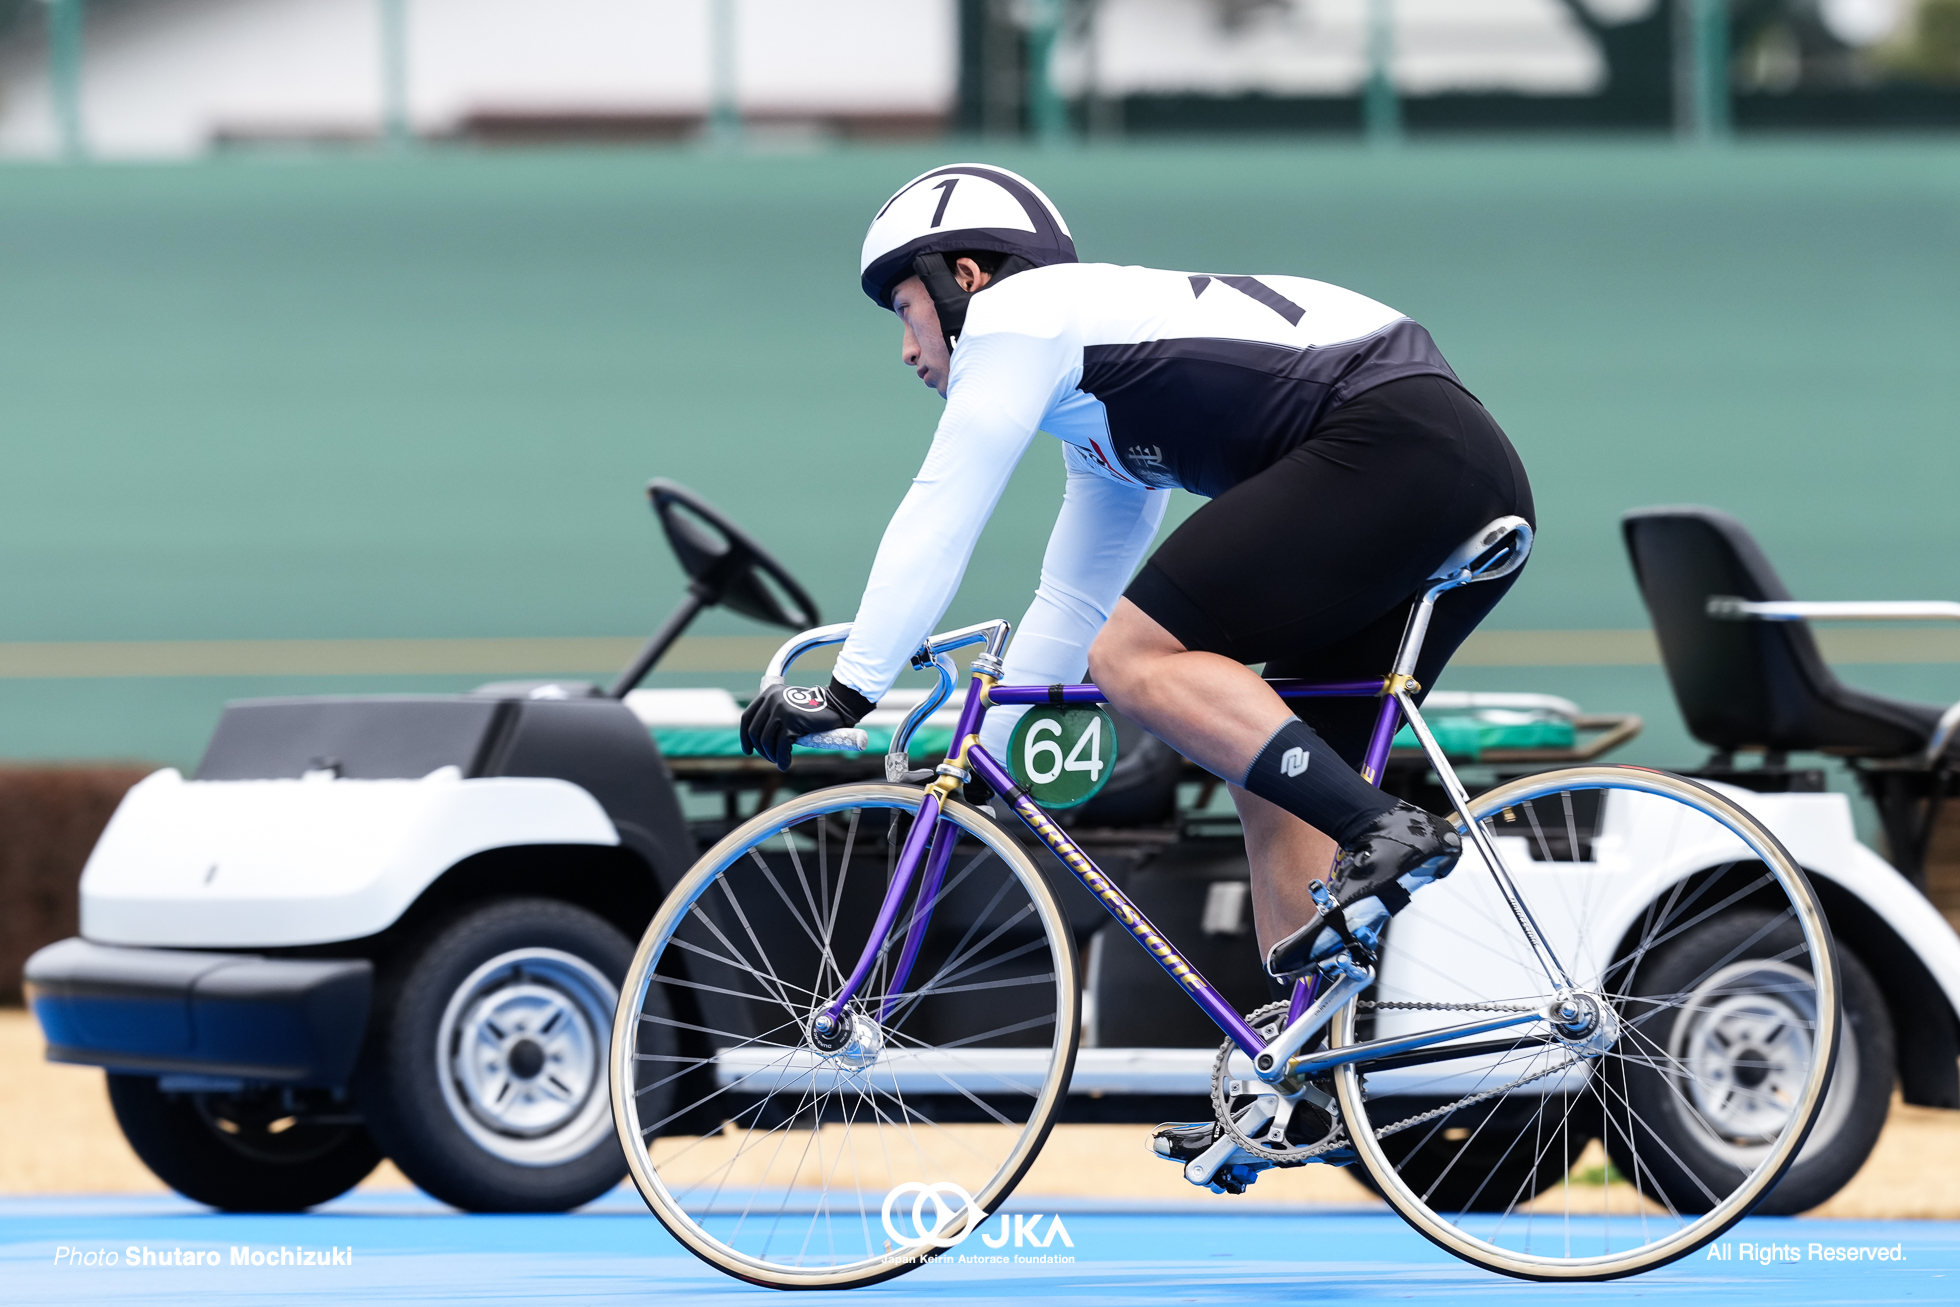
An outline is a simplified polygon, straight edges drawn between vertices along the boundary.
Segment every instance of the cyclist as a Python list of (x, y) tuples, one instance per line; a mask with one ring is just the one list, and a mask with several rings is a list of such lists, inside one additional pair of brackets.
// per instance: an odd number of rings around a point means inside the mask
[[(884, 534), (855, 622), (828, 687), (781, 687), (757, 698), (743, 714), (743, 745), (787, 767), (794, 738), (853, 725), (874, 707), (948, 608), (982, 529), (1018, 460), (1038, 431), (1060, 440), (1067, 484), (1034, 599), (1007, 653), (1008, 683), (1072, 683), (1087, 670), (1116, 708), (1228, 783), (1245, 828), (1258, 939), (1274, 980), (1293, 980), (1356, 928), (1377, 924), (1456, 864), (1461, 842), (1449, 825), (1376, 789), (1357, 774), (1376, 710), (1366, 699), (1282, 701), (1259, 675), (1354, 681), (1386, 673), (1413, 599), (1437, 564), (1474, 531), (1499, 516), (1535, 517), (1526, 473), (1504, 432), (1460, 382), (1424, 327), (1363, 295), (1302, 277), (1205, 274), (1078, 262), (1070, 231), (1049, 199), (1024, 177), (990, 165), (954, 164), (915, 177), (877, 211), (862, 248), (863, 291), (902, 321), (902, 361), (948, 402), (922, 467)], [(1515, 579), (1449, 591), (1438, 603), (1416, 678), (1425, 687)], [(1144, 561), (1174, 487), (1209, 499)], [(982, 744), (1000, 758), (1016, 713), (991, 712)], [(1337, 911), (1328, 931), (1308, 889), (1317, 878), (1331, 878)]]

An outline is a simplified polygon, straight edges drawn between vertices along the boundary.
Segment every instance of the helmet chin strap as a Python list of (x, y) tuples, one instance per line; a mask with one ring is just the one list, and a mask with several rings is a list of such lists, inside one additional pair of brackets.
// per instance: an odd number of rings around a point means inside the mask
[[(914, 258), (913, 270), (922, 280), (935, 306), (943, 334), (950, 350), (963, 328), (973, 293), (961, 288), (944, 255), (939, 253), (922, 253)], [(989, 280), (990, 286), (1017, 272), (1037, 266), (1019, 255), (1007, 255)]]

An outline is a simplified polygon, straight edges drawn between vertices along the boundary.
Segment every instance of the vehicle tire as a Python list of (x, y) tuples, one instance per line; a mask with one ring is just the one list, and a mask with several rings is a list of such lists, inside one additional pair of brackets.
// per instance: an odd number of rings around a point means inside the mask
[(590, 911), (555, 899), (523, 898), (481, 903), (426, 930), (384, 965), (355, 1088), (376, 1139), (409, 1179), (436, 1198), (465, 1210), (489, 1212), (557, 1212), (585, 1204), (616, 1185), (626, 1172), (612, 1124), (606, 1069), (613, 1011), (633, 947), (616, 928)]
[[(1751, 1162), (1784, 1125), (1777, 1106), (1788, 1097), (1784, 1084), (1806, 1052), (1783, 1045), (1813, 1020), (1815, 996), (1793, 975), (1793, 994), (1779, 995), (1760, 983), (1740, 1002), (1734, 980), (1744, 967), (1769, 966), (1792, 947), (1793, 926), (1770, 928), (1766, 914), (1745, 910), (1719, 916), (1658, 952), (1635, 976), (1635, 993), (1652, 995), (1694, 990), (1708, 998), (1661, 1013), (1653, 1024), (1655, 1042), (1668, 1049), (1683, 1074), (1664, 1078), (1656, 1068), (1641, 1068), (1626, 1085), (1626, 1100), (1662, 1137), (1661, 1164), (1650, 1158), (1635, 1183), (1650, 1196), (1684, 1210), (1706, 1209), (1705, 1190)], [(1840, 950), (1837, 961), (1844, 1030), (1830, 1084), (1808, 1137), (1792, 1166), (1754, 1209), (1757, 1215), (1794, 1215), (1824, 1203), (1850, 1180), (1870, 1154), (1889, 1111), (1896, 1057), (1890, 1018), (1877, 985), (1857, 957)], [(1622, 1174), (1636, 1175), (1626, 1158), (1629, 1130), (1618, 1118), (1606, 1141)]]
[[(155, 1077), (109, 1074), (107, 1080), (112, 1109), (129, 1144), (149, 1169), (174, 1190), (195, 1201), (233, 1212), (296, 1212), (321, 1204), (351, 1189), (375, 1169), (384, 1156), (368, 1132), (341, 1107), (336, 1113), (320, 1091), (297, 1091), (297, 1098), (274, 1088), (248, 1094), (164, 1093)], [(308, 1114), (327, 1118), (309, 1122)]]

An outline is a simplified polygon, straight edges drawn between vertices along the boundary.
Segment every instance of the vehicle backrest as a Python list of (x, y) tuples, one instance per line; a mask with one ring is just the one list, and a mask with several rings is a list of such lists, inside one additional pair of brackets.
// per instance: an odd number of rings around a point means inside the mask
[(1746, 528), (1735, 518), (1716, 509), (1693, 506), (1664, 506), (1635, 510), (1623, 516), (1623, 532), (1635, 575), (1650, 615), (1670, 684), (1692, 735), (1724, 751), (1748, 747), (1787, 750), (1869, 746), (1867, 724), (1844, 710), (1845, 691), (1822, 658), (1808, 623), (1722, 620), (1707, 615), (1708, 598), (1720, 595), (1755, 601), (1787, 600), (1792, 597)]

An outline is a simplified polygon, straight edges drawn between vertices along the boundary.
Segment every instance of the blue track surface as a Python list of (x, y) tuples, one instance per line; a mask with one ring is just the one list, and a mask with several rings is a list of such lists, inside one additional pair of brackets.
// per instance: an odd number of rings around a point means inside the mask
[[(1519, 1283), (1473, 1269), (1427, 1245), (1392, 1216), (1376, 1213), (1307, 1213), (1233, 1204), (1112, 1209), (1112, 1204), (1029, 1198), (1007, 1210), (1062, 1212), (1073, 1245), (1021, 1250), (1022, 1257), (1074, 1257), (1073, 1263), (986, 1265), (942, 1261), (852, 1298), (869, 1303), (1241, 1303), (1334, 1304), (1380, 1300), (1621, 1303), (1641, 1296), (1683, 1303), (1865, 1304), (1960, 1301), (1960, 1223), (1751, 1220), (1730, 1233), (1728, 1262), (1697, 1256), (1649, 1276), (1610, 1284), (1560, 1287)], [(683, 1252), (625, 1190), (574, 1216), (463, 1216), (417, 1196), (359, 1195), (301, 1217), (218, 1215), (175, 1199), (0, 1199), (0, 1301), (13, 1305), (78, 1302), (235, 1304), (311, 1301), (373, 1305), (472, 1302), (613, 1304), (655, 1301), (767, 1300), (767, 1293), (727, 1279)], [(115, 1250), (121, 1264), (132, 1245), (168, 1257), (173, 1249), (220, 1252), (219, 1267), (56, 1266), (57, 1249)], [(350, 1265), (233, 1267), (231, 1248), (274, 1249), (352, 1248)], [(1813, 1258), (1809, 1246), (1900, 1245), (1904, 1262), (1842, 1262)], [(1742, 1244), (1794, 1246), (1800, 1261), (1760, 1263), (1742, 1253)], [(1011, 1240), (1000, 1251), (974, 1246), (978, 1256), (1014, 1256)]]

